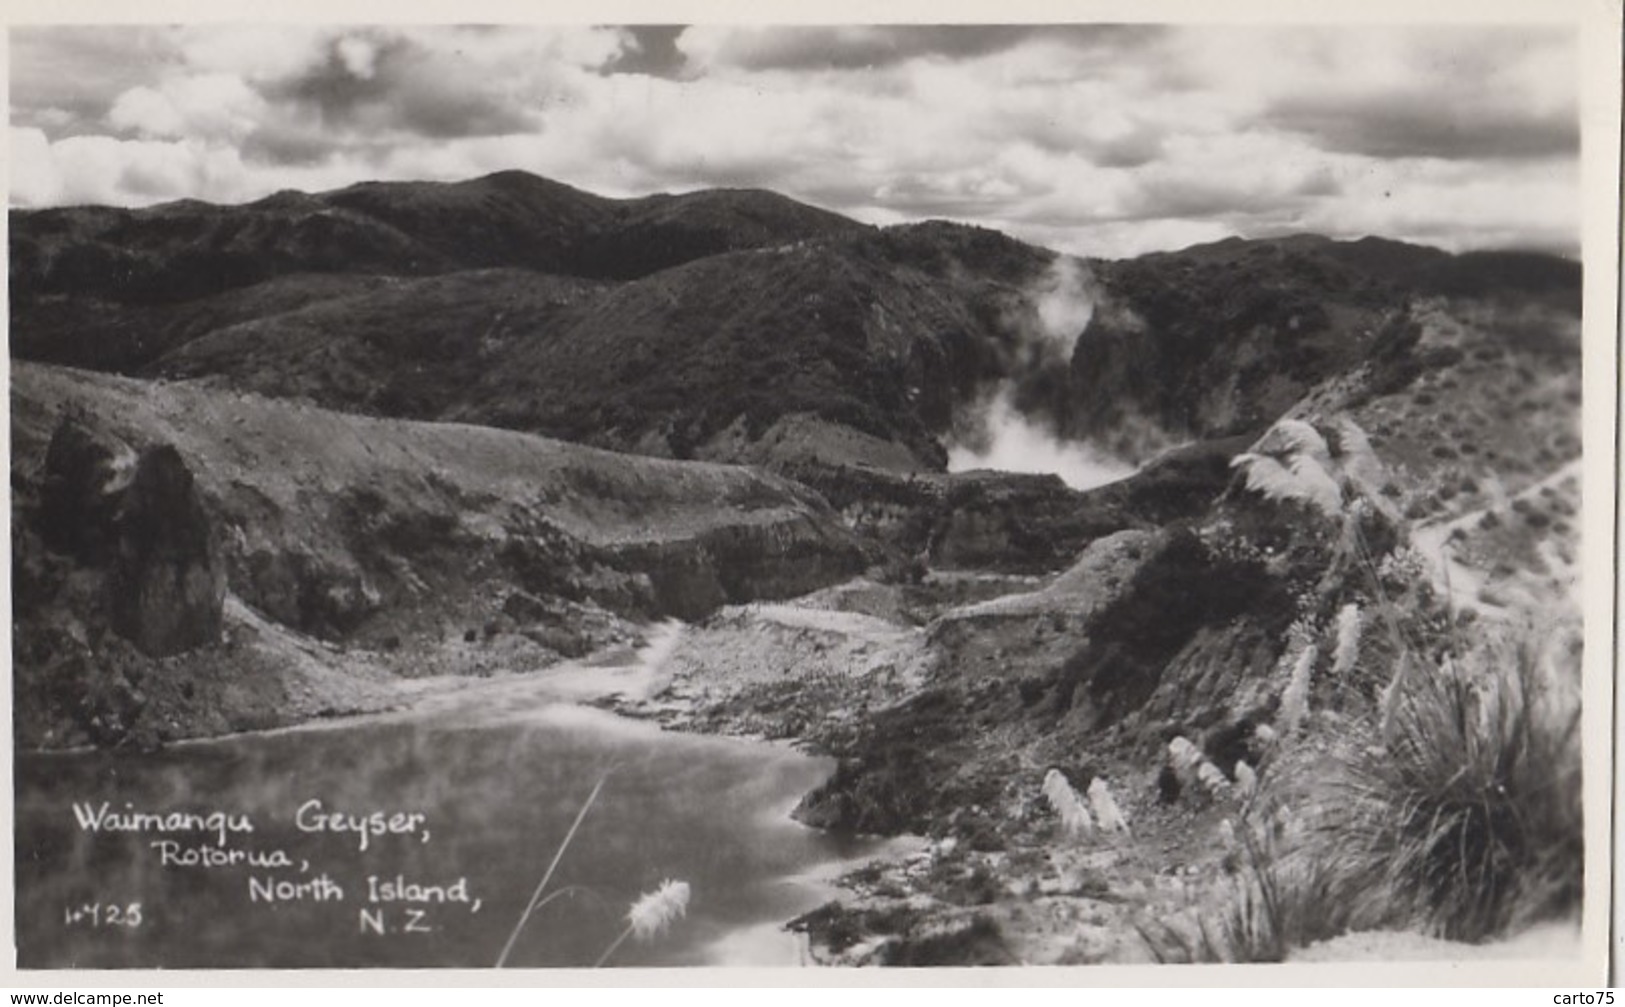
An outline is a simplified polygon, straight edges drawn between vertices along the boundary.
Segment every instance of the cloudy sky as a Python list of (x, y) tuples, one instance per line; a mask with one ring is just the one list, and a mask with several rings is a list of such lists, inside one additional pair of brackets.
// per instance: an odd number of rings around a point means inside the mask
[(15, 27), (10, 32), (10, 199), (13, 206), (101, 203), (136, 206), (183, 197), (236, 203), (286, 188), (321, 190), (365, 179), (461, 179), (516, 166), (610, 196), (722, 186), (762, 186), (875, 223), (943, 217), (991, 226), (1039, 243), (1083, 254), (1126, 255), (1224, 237), (1315, 231), (1343, 237), (1378, 234), (1459, 248), (1521, 246), (1575, 252), (1579, 225), (1578, 42), (1572, 30), (1523, 27), (1323, 28), (1105, 26), (1025, 27), (613, 27), (201, 26)]

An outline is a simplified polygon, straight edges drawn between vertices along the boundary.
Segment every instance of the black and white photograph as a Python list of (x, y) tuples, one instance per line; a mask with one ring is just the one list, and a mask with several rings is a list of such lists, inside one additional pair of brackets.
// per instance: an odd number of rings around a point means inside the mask
[(1600, 982), (1609, 872), (1612, 609), (1588, 600), (1613, 583), (1615, 304), (1587, 294), (1616, 264), (1617, 192), (1592, 205), (1594, 152), (1618, 143), (1618, 120), (1587, 118), (1588, 37), (1576, 3), (1549, 19), (1382, 23), (1146, 20), (958, 21), (951, 23), (478, 23), (449, 5), (423, 23), (278, 18), (8, 25), (12, 959), (18, 971), (311, 970), (987, 967), (1030, 969), (1143, 966), (1154, 979), (1194, 965), (1363, 967), (1368, 983), (1403, 965), (1552, 966)]

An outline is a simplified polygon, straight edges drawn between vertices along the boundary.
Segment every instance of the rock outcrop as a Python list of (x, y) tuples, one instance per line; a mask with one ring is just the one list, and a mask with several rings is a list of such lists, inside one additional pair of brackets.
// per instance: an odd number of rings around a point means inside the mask
[(150, 657), (165, 657), (213, 642), (220, 637), (225, 589), (225, 568), (212, 541), (210, 523), (191, 472), (175, 447), (163, 445), (142, 452), (114, 520), (114, 544), (107, 580), (112, 627)]
[(62, 413), (46, 450), (40, 497), (40, 532), (47, 546), (91, 565), (102, 565), (111, 558), (114, 516), (134, 470), (135, 454), (127, 444), (103, 430), (95, 429), (73, 412)]

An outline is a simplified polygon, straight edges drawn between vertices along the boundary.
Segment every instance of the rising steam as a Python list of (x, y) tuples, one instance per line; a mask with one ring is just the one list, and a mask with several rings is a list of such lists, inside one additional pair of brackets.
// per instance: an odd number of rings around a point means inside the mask
[(985, 469), (1030, 473), (1054, 473), (1074, 489), (1089, 489), (1130, 475), (1134, 468), (1090, 444), (1060, 437), (1047, 417), (1031, 414), (1017, 406), (1019, 382), (1036, 378), (1047, 372), (1065, 375), (1078, 339), (1091, 319), (1094, 310), (1093, 277), (1080, 260), (1059, 256), (1048, 271), (1025, 293), (1029, 309), (1011, 320), (1019, 341), (1006, 375), (956, 421), (956, 432), (949, 446), (948, 469), (952, 472)]
[(1039, 323), (1038, 332), (1050, 346), (1059, 351), (1058, 356), (1063, 361), (1069, 361), (1078, 338), (1087, 326), (1093, 314), (1094, 299), (1089, 292), (1093, 279), (1079, 260), (1059, 256), (1030, 294)]
[(1029, 473), (1053, 473), (1074, 489), (1090, 489), (1125, 477), (1134, 471), (1132, 466), (1097, 450), (1087, 443), (1065, 440), (1017, 411), (1012, 403), (1009, 382), (1003, 382), (980, 417), (985, 429), (985, 440), (973, 447), (965, 444), (955, 444), (949, 447), (948, 470), (954, 472), (982, 469)]

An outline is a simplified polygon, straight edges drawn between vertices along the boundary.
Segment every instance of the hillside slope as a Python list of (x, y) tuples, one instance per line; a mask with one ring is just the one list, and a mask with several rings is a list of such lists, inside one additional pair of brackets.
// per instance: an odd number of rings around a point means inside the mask
[(1484, 304), (1546, 318), (1578, 315), (1579, 266), (1547, 255), (1481, 252), (1460, 255), (1373, 237), (1345, 243), (1309, 234), (1255, 241), (1232, 239), (1118, 262), (1073, 260), (983, 229), (939, 222), (873, 229), (769, 192), (731, 189), (613, 201), (518, 171), (456, 183), (366, 183), (319, 195), (285, 193), (239, 208), (183, 203), (136, 211), (78, 208), (13, 214), (13, 351), (27, 359), (171, 378), (209, 377), (227, 386), (366, 414), (489, 424), (654, 456), (738, 461), (777, 469), (854, 466), (897, 472), (941, 472), (952, 448), (975, 459), (1013, 418), (1027, 437), (1052, 446), (1085, 445), (1139, 463), (1180, 442), (1256, 434), (1317, 384), (1403, 351), (1413, 304), (1429, 299)]
[[(77, 700), (52, 682), (76, 655), (116, 654), (140, 676), (154, 663), (113, 634), (107, 615), (107, 545), (125, 535), (120, 500), (135, 460), (156, 446), (173, 451), (189, 471), (226, 575), (226, 590), (259, 620), (342, 647), (391, 652), (389, 667), (469, 671), (501, 660), (523, 669), (584, 648), (624, 622), (670, 615), (693, 618), (723, 603), (795, 595), (855, 574), (880, 556), (841, 527), (819, 498), (784, 480), (736, 467), (635, 458), (488, 428), (366, 419), (263, 398), (20, 364), (13, 369), (13, 542), (18, 583), (15, 640), (19, 724), (62, 732), (106, 713), (88, 709), (99, 689)], [(444, 647), (466, 636), (489, 647), (446, 655)], [(93, 520), (64, 523), (70, 512)]]
[(1410, 309), (1415, 302), (1440, 299), (1485, 302), (1504, 315), (1533, 310), (1556, 326), (1579, 315), (1580, 271), (1577, 262), (1531, 253), (1470, 253), (1461, 255), (1374, 238), (1342, 243), (1313, 235), (1258, 241), (1235, 239), (1095, 266), (1102, 293), (1072, 359), (1071, 381), (1059, 406), (1074, 437), (1104, 437), (1133, 454), (1132, 435), (1148, 426), (1172, 440), (1226, 436), (1261, 430), (1320, 382), (1367, 364), (1407, 337)]
[[(917, 468), (940, 469), (944, 461), (937, 437), (946, 430), (959, 403), (999, 370), (1001, 351), (1019, 341), (1019, 314), (1030, 311), (1025, 286), (1042, 273), (1053, 256), (999, 235), (962, 231), (923, 243), (944, 262), (921, 260), (911, 234), (894, 232), (710, 257), (624, 285), (593, 304), (558, 337), (517, 343), (505, 366), (491, 369), (456, 417), (663, 455), (738, 459), (786, 418), (803, 417), (906, 448)], [(1009, 261), (1003, 272), (975, 271), (969, 258), (985, 242)]]
[[(348, 296), (334, 296), (228, 323), (188, 340), (137, 372), (174, 379), (211, 376), (235, 389), (277, 397), (303, 398), (336, 409), (392, 417), (434, 419), (461, 406), (492, 370), (502, 370), (521, 345), (554, 338), (609, 287), (601, 282), (509, 269), (489, 269), (367, 284)], [(211, 299), (239, 298), (272, 283)]]
[(175, 305), (133, 307), (53, 295), (20, 305), (14, 319), (20, 355), (57, 362), (96, 359), (98, 368), (174, 378), (211, 377), (237, 390), (308, 399), (327, 407), (386, 416), (457, 420), (514, 428), (640, 453), (780, 465), (817, 460), (939, 471), (945, 461), (940, 439), (987, 385), (1018, 367), (1037, 323), (1033, 286), (1056, 260), (1052, 254), (990, 232), (949, 225), (923, 225), (709, 256), (619, 285), (517, 269), (465, 270), (423, 278), (291, 277)]

